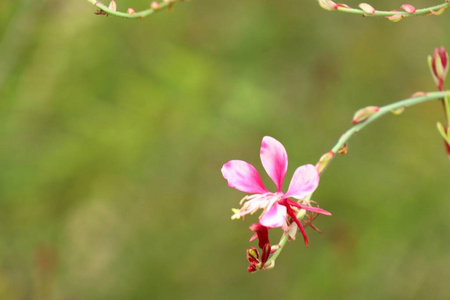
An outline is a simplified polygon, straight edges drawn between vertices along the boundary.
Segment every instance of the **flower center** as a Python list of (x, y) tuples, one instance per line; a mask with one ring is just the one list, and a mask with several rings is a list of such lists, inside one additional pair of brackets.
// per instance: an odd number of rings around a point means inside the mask
[(233, 213), (232, 219), (238, 219), (242, 216), (255, 213), (258, 209), (263, 209), (262, 215), (267, 211), (277, 202), (282, 200), (285, 194), (281, 192), (271, 193), (248, 195), (246, 196), (240, 201), (241, 209), (232, 209)]

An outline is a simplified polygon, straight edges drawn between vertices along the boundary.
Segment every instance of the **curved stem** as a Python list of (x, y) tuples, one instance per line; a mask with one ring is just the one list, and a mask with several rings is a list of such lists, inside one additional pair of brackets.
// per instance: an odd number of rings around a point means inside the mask
[(342, 148), (347, 141), (356, 133), (377, 119), (386, 114), (392, 111), (416, 105), (424, 102), (442, 99), (446, 95), (450, 93), (449, 91), (444, 91), (442, 92), (430, 92), (425, 94), (424, 96), (414, 97), (403, 100), (381, 107), (380, 107), (379, 111), (372, 115), (366, 120), (360, 123), (355, 125), (345, 132), (331, 150), (334, 154)]
[[(338, 141), (333, 147), (331, 151), (335, 153), (341, 149), (348, 140), (356, 133), (382, 116), (386, 115), (394, 110), (396, 110), (416, 105), (421, 103), (435, 100), (439, 100), (443, 98), (447, 95), (450, 95), (450, 91), (444, 91), (440, 92), (429, 92), (422, 96), (414, 97), (403, 100), (381, 107), (379, 110), (364, 121), (360, 123), (355, 125), (345, 132)], [(283, 249), (285, 245), (288, 240), (288, 234), (284, 233), (279, 242), (279, 247), (268, 260), (265, 265), (270, 265), (270, 263), (276, 259)], [(304, 210), (300, 210), (297, 216), (300, 221), (304, 217), (306, 213)], [(312, 195), (311, 193), (305, 200), (309, 200)], [(294, 222), (292, 226), (296, 226)]]
[(131, 14), (123, 12), (120, 12), (109, 9), (110, 8), (99, 1), (93, 0), (86, 0), (95, 6), (102, 11), (108, 14), (109, 15), (113, 15), (119, 17), (131, 19), (143, 18), (148, 16), (163, 9), (164, 8), (169, 7), (177, 2), (179, 2), (179, 0), (172, 0), (166, 1), (159, 3), (158, 2), (159, 6), (156, 10), (152, 8)]
[(417, 9), (414, 13), (409, 13), (405, 11), (383, 11), (377, 10), (373, 13), (368, 13), (360, 9), (341, 6), (336, 7), (335, 10), (348, 13), (354, 14), (358, 14), (362, 15), (366, 17), (372, 17), (376, 16), (389, 17), (396, 15), (402, 15), (403, 17), (420, 16), (431, 14), (433, 15), (438, 13), (450, 7), (450, 2), (445, 2), (445, 3), (421, 9)]
[[(269, 265), (273, 262), (271, 261), (275, 261), (278, 256), (281, 252), (283, 248), (288, 240), (289, 236), (287, 233), (284, 233), (278, 245), (279, 247), (266, 262), (265, 265)], [(298, 220), (302, 220), (305, 216), (306, 214), (306, 210), (302, 209), (301, 209), (297, 215)], [(305, 200), (309, 200), (311, 196), (310, 194)], [(298, 226), (293, 222), (291, 226)]]

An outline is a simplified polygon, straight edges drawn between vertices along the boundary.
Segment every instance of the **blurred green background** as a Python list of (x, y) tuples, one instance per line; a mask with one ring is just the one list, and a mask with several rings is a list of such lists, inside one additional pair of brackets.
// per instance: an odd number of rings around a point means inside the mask
[[(324, 232), (323, 236), (309, 229), (310, 247), (306, 249), (301, 239), (287, 244), (273, 271), (248, 274), (245, 253), (251, 233), (247, 228), (257, 217), (231, 222), (231, 208), (237, 206), (244, 193), (228, 188), (219, 170), (230, 159), (242, 159), (256, 165), (268, 187), (273, 188), (259, 161), (259, 148), (263, 135), (273, 136), (284, 144), (289, 154), (288, 179), (298, 165), (316, 162), (351, 124), (352, 112), (367, 105), (383, 105), (406, 98), (414, 92), (435, 90), (425, 59), (438, 46), (450, 47), (450, 11), (439, 17), (414, 17), (395, 23), (379, 18), (367, 18), (322, 10), (315, 1), (197, 0), (176, 5), (172, 13), (161, 12), (140, 21), (93, 15), (95, 8), (83, 0), (4, 0), (0, 2), (0, 299), (450, 299), (450, 222), (450, 164), (434, 123), (444, 118), (439, 102), (413, 107), (400, 116), (387, 116), (351, 139), (347, 156), (338, 157), (322, 176), (321, 185), (313, 198), (334, 217), (319, 217), (315, 223)], [(119, 10), (148, 8), (148, 0), (117, 0)], [(403, 1), (371, 1), (377, 9), (399, 8)], [(441, 2), (418, 0), (410, 3), (421, 8)], [(281, 231), (272, 230), (271, 241), (277, 242)]]

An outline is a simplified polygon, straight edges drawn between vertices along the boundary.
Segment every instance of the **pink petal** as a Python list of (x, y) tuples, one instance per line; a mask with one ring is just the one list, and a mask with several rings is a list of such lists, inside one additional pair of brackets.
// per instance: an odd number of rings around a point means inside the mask
[(301, 206), (301, 209), (304, 209), (308, 211), (325, 215), (329, 216), (333, 215), (331, 213), (327, 211), (317, 207), (305, 206)]
[(252, 165), (246, 162), (239, 160), (232, 160), (223, 165), (221, 170), (224, 178), (228, 181), (228, 186), (247, 193), (263, 194), (268, 192), (262, 182), (258, 172)]
[(319, 174), (315, 166), (308, 164), (310, 165), (305, 165), (298, 168), (295, 172), (290, 183), (289, 189), (285, 195), (286, 198), (291, 197), (299, 199), (304, 199), (313, 192), (314, 192), (317, 187), (319, 183)]
[(260, 220), (260, 224), (267, 227), (271, 228), (282, 227), (285, 223), (286, 225), (286, 207), (277, 203), (275, 203), (268, 211), (264, 213), (264, 214)]
[(306, 248), (307, 246), (308, 248), (309, 244), (308, 238), (305, 231), (305, 230), (300, 221), (299, 221), (291, 207), (287, 206), (286, 205), (287, 210), (287, 214), (291, 217), (296, 224), (300, 230), (303, 236)]
[(287, 204), (298, 208), (326, 215), (330, 216), (333, 215), (329, 212), (320, 208), (316, 207), (307, 206), (301, 205), (296, 202), (289, 199), (284, 199), (284, 200), (283, 204)]
[(280, 142), (275, 139), (271, 137), (265, 136), (262, 141), (260, 153), (261, 160), (264, 167), (269, 176), (273, 180), (277, 187), (277, 191), (280, 192), (281, 190), (283, 181), (287, 171), (288, 160), (286, 151), (284, 147)]

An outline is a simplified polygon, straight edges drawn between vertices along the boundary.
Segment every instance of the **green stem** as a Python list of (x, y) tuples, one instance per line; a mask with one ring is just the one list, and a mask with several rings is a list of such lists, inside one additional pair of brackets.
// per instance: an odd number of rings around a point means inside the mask
[(366, 120), (360, 123), (355, 125), (345, 132), (332, 149), (333, 153), (338, 152), (352, 136), (371, 123), (382, 116), (392, 111), (416, 105), (425, 102), (429, 101), (438, 100), (444, 97), (450, 92), (448, 91), (443, 91), (441, 92), (433, 92), (427, 93), (423, 96), (416, 97), (410, 98), (403, 100), (381, 107), (380, 107), (379, 111), (372, 115)]
[[(430, 101), (442, 99), (446, 96), (450, 95), (450, 91), (442, 91), (440, 92), (431, 92), (427, 93), (423, 96), (414, 97), (399, 101), (382, 107), (374, 114), (364, 121), (360, 123), (355, 125), (345, 132), (338, 141), (332, 148), (333, 153), (337, 153), (353, 135), (361, 130), (368, 125), (382, 116), (386, 115), (392, 111), (416, 105), (422, 103)], [(284, 233), (279, 242), (279, 247), (268, 260), (265, 265), (270, 265), (270, 263), (276, 259), (283, 249), (285, 245), (288, 240), (288, 234)], [(302, 210), (301, 209), (297, 216), (300, 221), (306, 215), (306, 211)], [(311, 193), (305, 200), (309, 200), (312, 195)], [(294, 222), (291, 226), (296, 226)], [(328, 163), (332, 161), (330, 160)]]
[(348, 13), (364, 15), (364, 16), (369, 17), (380, 16), (387, 17), (399, 14), (403, 15), (403, 17), (419, 16), (423, 16), (423, 15), (435, 13), (441, 9), (445, 9), (449, 7), (450, 7), (450, 2), (445, 3), (426, 8), (421, 9), (417, 9), (414, 13), (411, 14), (405, 11), (391, 12), (393, 11), (381, 11), (377, 10), (372, 14), (370, 14), (360, 9), (353, 8), (339, 7), (336, 10)]
[(168, 7), (179, 1), (180, 0), (171, 0), (164, 2), (159, 3), (159, 8), (157, 9), (152, 9), (152, 8), (138, 12), (133, 13), (135, 14), (130, 14), (122, 12), (114, 11), (108, 8), (109, 7), (100, 2), (95, 0), (86, 0), (101, 10), (107, 13), (107, 14), (116, 16), (124, 18), (133, 19), (141, 18), (141, 19), (161, 10), (164, 8)]
[[(275, 261), (278, 256), (281, 252), (283, 248), (288, 240), (289, 237), (287, 233), (284, 233), (278, 245), (279, 247), (276, 252), (274, 252), (270, 258), (269, 258), (265, 264), (266, 266), (270, 265), (272, 261)], [(300, 221), (301, 220), (305, 217), (306, 213), (306, 211), (302, 209), (301, 209), (297, 215), (297, 217)], [(296, 226), (295, 222), (290, 225), (292, 226)], [(309, 200), (311, 196), (311, 195), (306, 199), (304, 200)]]
[(446, 118), (448, 125), (450, 122), (450, 96), (447, 95), (444, 99), (444, 106), (446, 114)]

